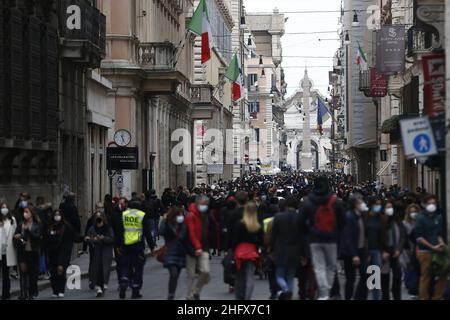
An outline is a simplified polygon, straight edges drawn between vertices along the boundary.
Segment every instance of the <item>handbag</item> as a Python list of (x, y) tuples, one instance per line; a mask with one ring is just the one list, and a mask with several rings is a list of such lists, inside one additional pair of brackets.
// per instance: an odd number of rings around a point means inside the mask
[(164, 263), (165, 258), (167, 250), (167, 246), (165, 245), (164, 245), (155, 252), (155, 256), (157, 261), (161, 263)]

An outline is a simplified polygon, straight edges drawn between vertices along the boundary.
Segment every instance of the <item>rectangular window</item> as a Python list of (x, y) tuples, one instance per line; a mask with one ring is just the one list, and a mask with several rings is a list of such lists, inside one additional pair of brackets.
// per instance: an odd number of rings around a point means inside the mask
[(248, 105), (250, 117), (253, 119), (257, 119), (257, 116), (260, 111), (260, 103), (256, 101), (254, 102), (249, 102), (249, 107)]
[(248, 80), (249, 86), (253, 86), (257, 83), (258, 79), (258, 78), (257, 74), (249, 74), (248, 76)]

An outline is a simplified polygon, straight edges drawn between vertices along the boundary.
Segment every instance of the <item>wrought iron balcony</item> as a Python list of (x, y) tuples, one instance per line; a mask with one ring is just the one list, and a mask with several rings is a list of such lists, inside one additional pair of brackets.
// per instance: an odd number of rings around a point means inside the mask
[(368, 98), (370, 95), (371, 81), (370, 70), (362, 70), (361, 72), (360, 70), (359, 83), (359, 91), (363, 92)]
[(84, 63), (91, 67), (98, 67), (106, 52), (106, 17), (94, 6), (87, 0), (62, 0), (58, 2), (60, 21), (59, 27), (62, 40), (61, 54), (63, 58), (71, 60), (78, 63)]

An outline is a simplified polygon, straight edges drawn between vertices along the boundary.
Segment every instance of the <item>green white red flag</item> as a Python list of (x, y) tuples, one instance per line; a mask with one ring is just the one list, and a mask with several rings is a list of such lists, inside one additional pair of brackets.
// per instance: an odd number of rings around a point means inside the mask
[(231, 61), (227, 71), (225, 77), (231, 81), (233, 85), (232, 92), (232, 98), (234, 102), (238, 102), (243, 98), (244, 94), (244, 88), (243, 77), (242, 66), (239, 58), (236, 52)]
[(211, 27), (208, 12), (207, 5), (205, 0), (201, 0), (189, 24), (187, 29), (191, 32), (198, 36), (201, 36), (201, 43), (202, 41), (201, 50), (201, 60), (202, 64), (205, 63), (211, 59), (212, 35)]

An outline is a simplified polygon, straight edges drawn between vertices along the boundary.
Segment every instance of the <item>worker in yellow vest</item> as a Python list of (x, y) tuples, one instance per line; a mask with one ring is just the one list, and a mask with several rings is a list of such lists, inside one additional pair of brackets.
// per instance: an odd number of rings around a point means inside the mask
[(153, 252), (155, 245), (151, 232), (151, 222), (150, 217), (145, 214), (141, 209), (141, 203), (137, 201), (131, 201), (129, 204), (126, 198), (121, 198), (119, 202), (119, 207), (122, 212), (122, 219), (117, 221), (118, 225), (117, 230), (121, 231), (117, 234), (119, 247), (117, 251), (120, 256), (121, 268), (120, 291), (119, 295), (120, 299), (125, 299), (127, 288), (131, 286), (132, 290), (132, 299), (137, 299), (142, 298), (140, 291), (142, 287), (143, 277), (143, 271), (145, 263), (145, 244), (144, 237), (147, 242), (150, 249)]

